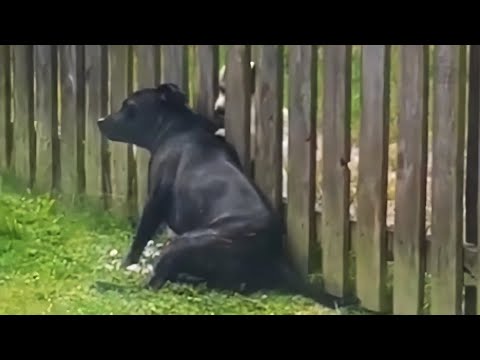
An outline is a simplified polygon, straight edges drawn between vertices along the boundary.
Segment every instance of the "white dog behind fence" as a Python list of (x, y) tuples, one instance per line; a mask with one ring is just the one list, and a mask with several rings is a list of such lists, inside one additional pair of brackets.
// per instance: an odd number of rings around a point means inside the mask
[[(288, 152), (288, 109), (284, 106), (282, 110), (283, 122), (282, 156), (282, 192), (284, 199), (287, 195), (287, 186)], [(214, 109), (216, 115), (221, 117), (225, 114), (226, 100), (226, 91), (225, 93), (226, 85), (226, 67), (225, 65), (220, 69), (219, 76), (219, 94), (215, 102)], [(255, 139), (256, 119), (256, 112), (254, 100), (252, 95), (251, 107), (250, 111), (251, 117), (251, 139)], [(255, 144), (253, 140), (251, 143), (251, 154), (253, 158), (255, 155)], [(225, 136), (225, 129), (223, 127), (217, 131), (217, 135)], [(253, 73), (256, 66), (254, 62), (250, 62), (250, 68)]]
[[(287, 107), (283, 107), (282, 110), (283, 123), (282, 154), (282, 193), (284, 198), (287, 198), (288, 165), (288, 145), (289, 123), (289, 113)], [(225, 91), (226, 87), (226, 67), (225, 65), (220, 69), (219, 76), (219, 93), (214, 106), (216, 116), (223, 116), (225, 113), (226, 99), (226, 95)], [(251, 104), (251, 139), (255, 139), (256, 121), (256, 112), (254, 100), (255, 93), (253, 94)], [(317, 146), (316, 157), (317, 161), (321, 159), (321, 134), (317, 134)], [(250, 68), (253, 73), (253, 80), (255, 84), (256, 68), (255, 70), (256, 65), (254, 62), (250, 62)], [(225, 129), (222, 128), (217, 131), (218, 136), (219, 135), (225, 136)], [(252, 140), (251, 151), (252, 156), (255, 156), (255, 145)]]

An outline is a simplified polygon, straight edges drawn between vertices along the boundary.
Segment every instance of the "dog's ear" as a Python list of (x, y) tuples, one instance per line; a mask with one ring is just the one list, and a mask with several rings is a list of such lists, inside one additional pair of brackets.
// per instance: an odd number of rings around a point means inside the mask
[(226, 77), (226, 65), (223, 65), (219, 72), (219, 88), (221, 92), (225, 92), (226, 83), (225, 79)]
[(255, 85), (256, 79), (256, 66), (254, 62), (252, 60), (250, 63), (251, 73), (250, 71), (251, 76), (251, 80), (250, 78), (251, 84), (251, 91), (252, 95), (255, 91), (255, 89), (256, 83)]
[(157, 87), (157, 91), (159, 92), (161, 99), (167, 103), (178, 107), (183, 106), (188, 102), (187, 96), (180, 89), (176, 84), (170, 83), (161, 84)]

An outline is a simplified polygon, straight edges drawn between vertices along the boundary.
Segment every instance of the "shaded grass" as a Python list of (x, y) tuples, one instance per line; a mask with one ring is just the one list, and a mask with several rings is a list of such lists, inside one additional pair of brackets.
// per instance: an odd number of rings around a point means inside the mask
[(109, 263), (111, 249), (117, 249), (122, 255), (129, 245), (131, 229), (128, 224), (106, 213), (94, 209), (85, 204), (67, 205), (45, 195), (21, 191), (7, 176), (3, 181), (0, 193), (0, 314), (328, 314), (359, 313), (354, 309), (346, 309), (338, 312), (326, 309), (303, 297), (278, 294), (274, 292), (255, 294), (249, 297), (230, 293), (208, 290), (203, 287), (193, 287), (186, 285), (170, 284), (158, 294), (142, 289), (145, 280), (144, 276), (119, 270), (109, 270), (105, 265)]

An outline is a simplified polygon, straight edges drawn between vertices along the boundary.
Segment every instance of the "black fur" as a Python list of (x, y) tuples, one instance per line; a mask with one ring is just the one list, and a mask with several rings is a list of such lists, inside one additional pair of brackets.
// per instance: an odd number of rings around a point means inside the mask
[[(281, 221), (266, 199), (251, 180), (244, 175), (235, 150), (223, 139), (214, 135), (215, 128), (213, 124), (187, 107), (185, 96), (175, 84), (163, 84), (155, 89), (145, 89), (135, 92), (125, 100), (120, 110), (98, 121), (99, 130), (110, 140), (134, 144), (149, 150), (151, 154), (148, 179), (149, 195), (129, 251), (123, 262), (123, 267), (138, 262), (144, 248), (161, 224), (167, 224), (177, 235), (164, 248), (154, 266), (154, 272), (148, 283), (148, 287), (159, 290), (167, 281), (175, 281), (184, 273), (204, 279), (210, 286), (225, 289), (239, 290), (245, 284), (247, 291), (269, 288), (281, 288), (311, 296), (313, 292), (308, 287), (290, 268), (284, 257), (282, 242), (284, 232)], [(337, 299), (323, 294), (320, 299), (326, 306), (333, 306)]]

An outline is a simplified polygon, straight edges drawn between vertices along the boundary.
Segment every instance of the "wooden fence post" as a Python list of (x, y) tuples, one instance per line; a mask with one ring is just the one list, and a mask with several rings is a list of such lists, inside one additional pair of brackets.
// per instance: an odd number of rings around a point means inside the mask
[(294, 265), (302, 275), (307, 276), (309, 269), (309, 249), (315, 238), (315, 205), (316, 163), (315, 159), (316, 149), (316, 118), (317, 96), (317, 47), (313, 45), (290, 45), (289, 50), (289, 132), (289, 140), (288, 193), (287, 212), (288, 246)]
[(99, 130), (97, 124), (98, 119), (106, 115), (108, 111), (107, 107), (108, 103), (108, 70), (107, 45), (85, 45), (85, 92), (86, 112), (85, 123), (85, 160), (86, 194), (90, 199), (98, 204), (104, 205), (104, 187), (105, 177), (108, 176), (106, 162), (107, 158), (106, 149), (106, 139)]
[(282, 200), (282, 162), (283, 118), (283, 45), (263, 45), (259, 47), (258, 58), (258, 65), (256, 71), (256, 94), (255, 98), (256, 114), (256, 138), (251, 140), (256, 141), (255, 162), (255, 180), (259, 187), (269, 199), (276, 210), (281, 212)]
[(347, 296), (350, 291), (349, 269), (350, 215), (349, 211), (350, 199), (350, 172), (348, 165), (350, 160), (351, 142), (350, 126), (351, 112), (351, 58), (352, 50), (350, 45), (325, 45), (324, 50), (324, 83), (323, 128), (323, 167), (322, 186), (323, 190), (322, 209), (322, 262), (325, 287), (328, 292), (338, 296)]
[(390, 307), (387, 295), (387, 260), (386, 219), (389, 124), (390, 50), (390, 45), (364, 45), (362, 50), (362, 87), (361, 91), (362, 109), (360, 134), (358, 188), (357, 194), (358, 198), (357, 225), (358, 234), (356, 247), (357, 293), (362, 305), (367, 309), (379, 312), (387, 312)]
[(432, 287), (431, 314), (460, 314), (462, 310), (463, 264), (463, 253), (462, 249), (463, 239), (463, 174), (465, 123), (465, 47), (461, 45), (437, 45), (434, 60), (434, 106), (433, 121), (432, 196), (432, 232), (431, 259)]
[(409, 315), (421, 314), (423, 310), (426, 260), (425, 227), (426, 183), (428, 152), (428, 101), (429, 79), (428, 72), (429, 58), (428, 46), (422, 45), (401, 45), (400, 56), (400, 83), (399, 98), (400, 112), (399, 116), (398, 161), (397, 169), (395, 223), (394, 259), (394, 314)]

